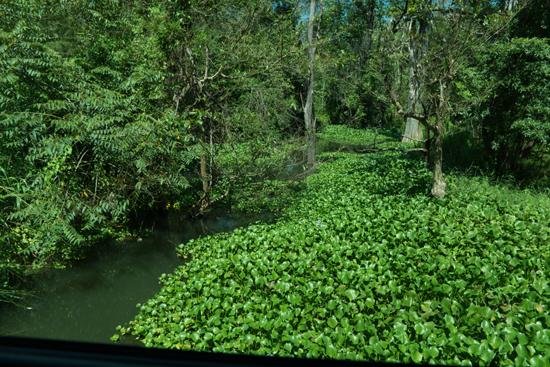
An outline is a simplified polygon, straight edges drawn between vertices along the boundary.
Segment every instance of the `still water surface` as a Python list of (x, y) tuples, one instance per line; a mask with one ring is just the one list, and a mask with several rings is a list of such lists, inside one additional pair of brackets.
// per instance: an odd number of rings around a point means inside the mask
[[(39, 280), (35, 290), (37, 296), (26, 300), (23, 308), (8, 307), (0, 308), (0, 335), (105, 343), (110, 343), (110, 338), (116, 331), (116, 326), (125, 324), (134, 319), (138, 312), (137, 303), (142, 303), (154, 297), (161, 289), (158, 279), (163, 273), (171, 273), (186, 260), (177, 257), (175, 249), (177, 245), (198, 237), (232, 230), (259, 221), (269, 222), (274, 219), (274, 214), (247, 214), (218, 209), (214, 209), (204, 221), (186, 221), (182, 214), (174, 213), (154, 218), (147, 218), (152, 234), (140, 240), (116, 241), (95, 248), (93, 253), (84, 260), (67, 269), (52, 271), (50, 275)], [(278, 179), (291, 179), (305, 173), (306, 152), (298, 151), (293, 153)], [(319, 139), (316, 145), (316, 154), (328, 151), (345, 150), (351, 153), (355, 149), (362, 149), (362, 146), (336, 143)], [(132, 338), (122, 338), (120, 343), (143, 345)]]
[[(37, 296), (27, 299), (23, 308), (7, 307), (0, 309), (0, 335), (94, 342), (109, 343), (117, 325), (122, 325), (134, 319), (138, 312), (137, 303), (142, 303), (153, 297), (161, 288), (157, 279), (164, 273), (170, 273), (186, 261), (178, 257), (175, 250), (176, 246), (203, 235), (209, 235), (220, 232), (229, 232), (236, 228), (261, 220), (266, 222), (274, 219), (271, 213), (258, 214), (228, 213), (226, 209), (212, 211), (207, 219), (193, 222), (183, 219), (181, 214), (169, 214), (152, 220), (153, 232), (141, 240), (115, 241), (97, 248), (91, 256), (67, 269), (52, 271), (50, 275), (39, 280), (35, 290)], [(142, 344), (127, 337), (122, 343)]]

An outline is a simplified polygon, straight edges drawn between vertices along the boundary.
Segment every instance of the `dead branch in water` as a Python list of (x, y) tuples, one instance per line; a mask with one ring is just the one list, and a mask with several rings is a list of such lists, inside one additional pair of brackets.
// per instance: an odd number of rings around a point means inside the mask
[(423, 148), (402, 149), (398, 148), (377, 148), (375, 149), (355, 150), (354, 153), (364, 154), (371, 153), (375, 153), (385, 151), (399, 151), (405, 153), (417, 151), (421, 151), (427, 153), (428, 151), (427, 149)]
[(194, 189), (195, 192), (199, 197), (198, 201), (191, 207), (187, 215), (189, 219), (195, 219), (204, 216), (209, 210), (212, 205), (221, 200), (228, 197), (231, 188), (235, 178), (231, 176), (229, 185), (224, 193), (218, 197), (212, 200), (210, 198), (211, 186), (201, 195)]

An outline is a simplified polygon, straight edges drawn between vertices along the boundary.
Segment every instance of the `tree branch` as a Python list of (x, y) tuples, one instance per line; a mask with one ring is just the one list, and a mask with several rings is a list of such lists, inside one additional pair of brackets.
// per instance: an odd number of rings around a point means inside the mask
[(428, 150), (424, 148), (418, 148), (406, 149), (406, 150), (399, 148), (376, 148), (374, 149), (356, 150), (354, 151), (355, 153), (364, 154), (381, 152), (386, 151), (399, 151), (405, 153), (417, 151), (420, 151), (426, 153), (428, 152)]

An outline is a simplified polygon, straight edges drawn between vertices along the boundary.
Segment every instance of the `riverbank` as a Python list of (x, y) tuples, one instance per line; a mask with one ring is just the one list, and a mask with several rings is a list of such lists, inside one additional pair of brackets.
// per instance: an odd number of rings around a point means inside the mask
[[(547, 197), (496, 186), (481, 179), (447, 175), (448, 193), (442, 201), (428, 196), (431, 179), (430, 169), (418, 157), (392, 152), (362, 155), (337, 152), (321, 154), (317, 173), (304, 180), (306, 185), (283, 212), (282, 219), (274, 224), (255, 225), (232, 233), (203, 237), (179, 246), (179, 253), (194, 260), (161, 278), (163, 289), (157, 296), (141, 304), (139, 316), (119, 331), (137, 335), (147, 346), (220, 352), (328, 358), (457, 364), (548, 364), (550, 332), (548, 270), (550, 262), (548, 245), (550, 206)], [(364, 143), (373, 142), (370, 134)]]
[[(124, 241), (112, 241), (96, 245), (86, 258), (65, 269), (52, 269), (45, 271), (27, 287), (27, 291), (32, 291), (32, 295), (22, 298), (22, 307), (5, 304), (0, 309), (0, 335), (37, 338), (108, 343), (114, 327), (135, 316), (137, 312), (135, 305), (143, 299), (152, 297), (162, 289), (157, 279), (164, 273), (169, 273), (188, 260), (178, 255), (174, 245), (187, 242), (192, 239), (221, 232), (229, 232), (237, 228), (259, 221), (269, 222), (274, 216), (270, 213), (254, 214), (228, 211), (220, 208), (213, 211), (211, 216), (203, 220), (191, 221), (185, 220), (185, 212), (169, 212), (162, 215), (150, 214), (142, 219), (143, 228), (147, 228), (148, 235)], [(124, 344), (140, 345), (133, 337), (123, 339)]]

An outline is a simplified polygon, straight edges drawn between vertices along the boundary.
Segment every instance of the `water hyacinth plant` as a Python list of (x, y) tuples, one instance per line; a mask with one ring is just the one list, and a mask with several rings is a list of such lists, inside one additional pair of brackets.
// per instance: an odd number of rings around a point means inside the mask
[(139, 315), (120, 332), (137, 336), (146, 346), (219, 352), (322, 358), (472, 365), (547, 366), (550, 358), (549, 273), (550, 206), (548, 200), (528, 206), (465, 189), (469, 183), (449, 177), (449, 196), (440, 200), (428, 197), (431, 175), (427, 166), (419, 159), (394, 152), (378, 153), (375, 160), (364, 160), (362, 156), (339, 152), (323, 154), (319, 172), (306, 180), (307, 188), (299, 192), (276, 224), (258, 224), (226, 234), (206, 237), (180, 245), (177, 251), (193, 259), (173, 273), (161, 276), (162, 292), (139, 306)]

